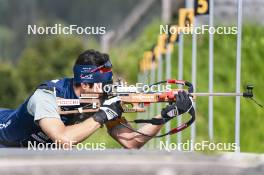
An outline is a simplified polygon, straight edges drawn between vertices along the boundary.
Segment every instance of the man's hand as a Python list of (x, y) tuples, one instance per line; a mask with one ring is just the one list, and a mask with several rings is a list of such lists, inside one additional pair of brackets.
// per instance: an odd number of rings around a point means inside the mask
[(174, 117), (182, 114), (189, 111), (191, 109), (192, 105), (192, 101), (188, 94), (184, 91), (179, 91), (178, 94), (174, 95), (176, 96), (176, 102), (174, 104), (170, 105), (169, 105), (161, 111), (161, 113), (162, 117), (168, 121)]
[(123, 110), (120, 103), (120, 99), (119, 97), (115, 97), (107, 100), (106, 100), (100, 108), (98, 112), (96, 112), (93, 116), (94, 120), (102, 125), (107, 121), (123, 116), (122, 115)]

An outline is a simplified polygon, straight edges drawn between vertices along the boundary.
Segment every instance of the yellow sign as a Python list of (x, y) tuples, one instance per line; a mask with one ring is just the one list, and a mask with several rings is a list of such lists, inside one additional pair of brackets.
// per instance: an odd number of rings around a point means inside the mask
[(147, 71), (145, 70), (150, 70), (152, 67), (153, 62), (152, 64), (153, 53), (150, 51), (146, 51), (148, 52), (144, 52), (143, 59), (144, 70)]
[(170, 35), (171, 33), (169, 40), (170, 43), (175, 43), (178, 39), (178, 26), (176, 25), (174, 25), (170, 27)]
[(194, 14), (194, 10), (192, 9), (180, 9), (179, 12), (179, 31), (182, 32), (188, 32), (193, 29)]
[(157, 45), (155, 47), (153, 53), (154, 51), (155, 58), (158, 58), (160, 54), (165, 54), (166, 52), (166, 42), (167, 36), (166, 34), (162, 34), (158, 36)]
[(181, 8), (179, 11), (179, 24), (180, 30), (189, 30), (189, 28), (193, 26), (194, 16), (194, 11), (193, 9), (189, 9)]
[(210, 0), (195, 0), (194, 3), (195, 15), (200, 15), (209, 14), (209, 4)]
[(178, 40), (178, 33), (179, 35), (178, 31), (179, 33), (178, 29), (179, 30), (177, 25), (173, 25), (171, 26), (170, 27), (170, 31), (169, 29), (170, 34), (168, 40), (167, 39), (168, 44), (167, 45), (167, 50), (168, 48), (170, 52), (173, 52), (175, 42), (179, 41)]

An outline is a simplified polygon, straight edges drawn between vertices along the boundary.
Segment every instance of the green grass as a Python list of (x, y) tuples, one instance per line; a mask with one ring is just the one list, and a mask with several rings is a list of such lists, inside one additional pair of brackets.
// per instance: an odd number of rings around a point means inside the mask
[[(242, 71), (241, 80), (242, 86), (250, 83), (255, 85), (255, 97), (261, 101), (264, 97), (262, 90), (264, 86), (263, 78), (264, 72), (263, 68), (264, 64), (262, 56), (264, 55), (264, 27), (248, 24), (243, 26), (242, 57)], [(159, 32), (159, 21), (154, 21), (152, 25), (148, 26), (142, 34), (133, 43), (123, 43), (120, 47), (111, 49), (111, 57), (113, 62), (115, 74), (123, 78), (130, 83), (135, 83), (137, 78), (138, 71), (138, 63), (145, 51), (150, 50), (155, 43)], [(215, 65), (214, 69), (214, 92), (231, 92), (235, 91), (236, 65), (236, 35), (215, 35), (214, 50)], [(259, 108), (249, 100), (241, 98), (241, 151), (246, 152), (264, 152), (264, 138), (263, 115), (263, 109)], [(225, 97), (214, 97), (214, 141), (219, 142), (230, 143), (234, 142), (234, 138), (235, 98)], [(198, 35), (197, 58), (197, 91), (204, 92), (208, 92), (208, 35)], [(197, 100), (197, 141), (208, 140), (208, 98), (200, 96)], [(184, 79), (191, 81), (191, 59), (192, 53), (191, 36), (184, 36)], [(173, 77), (177, 78), (177, 69), (178, 47), (176, 43), (174, 52), (172, 56), (172, 73)], [(119, 145), (107, 136), (99, 139), (107, 142), (110, 147), (115, 147)], [(189, 140), (190, 130), (188, 129), (182, 132), (184, 140)], [(99, 136), (101, 137), (105, 131), (100, 131), (90, 139), (96, 141)], [(174, 135), (172, 139), (176, 139)]]

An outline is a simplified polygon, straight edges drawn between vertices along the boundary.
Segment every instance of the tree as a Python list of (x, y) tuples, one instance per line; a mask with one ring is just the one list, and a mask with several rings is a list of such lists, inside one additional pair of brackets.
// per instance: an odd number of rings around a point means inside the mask
[(6, 63), (2, 63), (1, 65), (0, 63), (0, 98), (0, 107), (7, 108), (15, 108), (18, 104), (22, 102), (25, 97), (25, 93), (23, 84), (21, 80), (17, 74), (15, 70), (17, 70), (10, 64)]
[(71, 76), (72, 72), (72, 66), (75, 60), (80, 53), (83, 49), (83, 44), (78, 38), (62, 36), (56, 37), (47, 37), (40, 40), (36, 40), (31, 46), (25, 49), (20, 60), (18, 64), (18, 71), (21, 78), (25, 84), (26, 91), (29, 95), (41, 82), (48, 80), (60, 78), (67, 76)]

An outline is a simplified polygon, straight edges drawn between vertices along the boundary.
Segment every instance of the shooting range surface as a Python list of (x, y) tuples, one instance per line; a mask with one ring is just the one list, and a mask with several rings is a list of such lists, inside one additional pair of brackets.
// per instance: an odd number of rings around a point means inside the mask
[(119, 149), (99, 151), (79, 151), (75, 150), (69, 151), (54, 151), (50, 150), (40, 151), (30, 151), (22, 149), (0, 149), (0, 174), (11, 175), (19, 174), (20, 175), (47, 175), (59, 175), (78, 174), (76, 175), (105, 174), (111, 175), (114, 174), (124, 174), (128, 175), (141, 174), (162, 175), (181, 174), (201, 174), (205, 175), (226, 174), (226, 175), (243, 174), (259, 175), (264, 173), (264, 155), (260, 155), (243, 153), (224, 153), (212, 155), (207, 155), (191, 152), (184, 152), (172, 151), (172, 152), (152, 150), (119, 150)]

